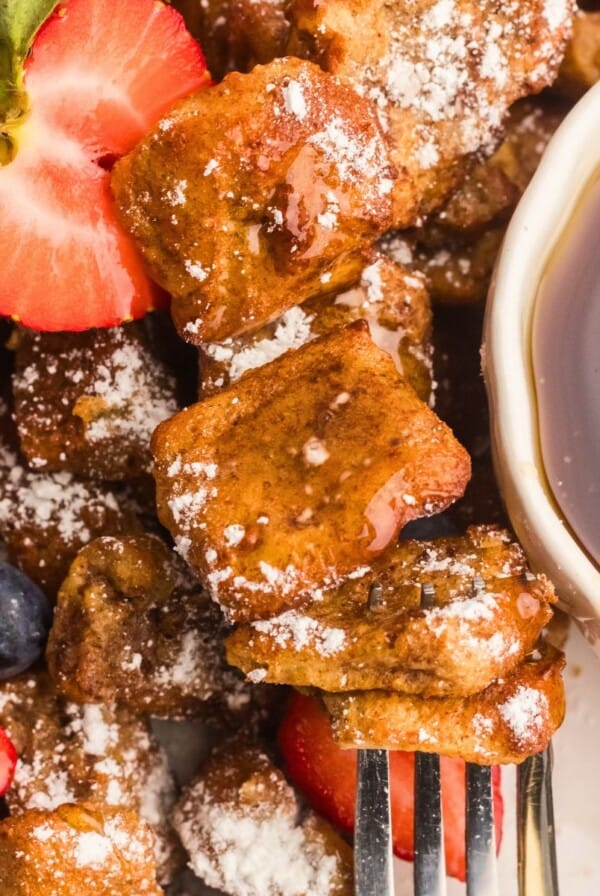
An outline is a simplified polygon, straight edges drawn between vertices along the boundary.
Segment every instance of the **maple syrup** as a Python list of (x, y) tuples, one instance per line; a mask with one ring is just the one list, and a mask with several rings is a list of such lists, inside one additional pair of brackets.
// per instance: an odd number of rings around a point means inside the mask
[(600, 176), (585, 192), (570, 223), (552, 255), (542, 278), (536, 299), (532, 335), (532, 359), (537, 401), (541, 453), (549, 487), (568, 525), (586, 551), (600, 565)]

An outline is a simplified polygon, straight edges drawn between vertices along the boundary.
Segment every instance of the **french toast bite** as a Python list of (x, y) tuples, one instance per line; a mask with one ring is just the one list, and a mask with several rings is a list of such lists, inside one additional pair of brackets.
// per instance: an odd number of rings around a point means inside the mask
[(559, 75), (556, 87), (559, 91), (576, 100), (591, 87), (600, 80), (600, 7), (596, 10), (585, 11), (579, 8), (575, 18), (572, 38), (569, 42)]
[(342, 748), (364, 748), (432, 752), (484, 765), (519, 763), (534, 754), (544, 750), (563, 720), (565, 712), (565, 694), (561, 673), (565, 665), (564, 655), (548, 645), (544, 645), (506, 676), (490, 684), (485, 690), (467, 697), (426, 698), (383, 690), (363, 691), (345, 694), (323, 694), (323, 700), (332, 718), (334, 736)]
[(561, 0), (550, 5), (543, 0), (418, 0), (390, 3), (380, 0), (333, 0), (323, 3), (312, 0), (293, 0), (289, 14), (293, 25), (287, 52), (316, 60), (326, 70), (354, 84), (358, 92), (376, 102), (390, 141), (392, 161), (399, 173), (394, 189), (394, 224), (398, 227), (413, 226), (419, 214), (432, 211), (461, 179), (464, 159), (475, 152), (491, 152), (506, 113), (513, 101), (550, 85), (555, 77), (570, 33), (575, 6), (573, 0)]
[(342, 293), (317, 297), (290, 309), (277, 319), (256, 332), (220, 343), (203, 345), (200, 349), (201, 398), (206, 397), (238, 380), (244, 372), (261, 366), (289, 351), (356, 319), (367, 319), (372, 340), (393, 358), (398, 370), (415, 389), (420, 398), (425, 401), (430, 399), (432, 388), (431, 312), (428, 294), (421, 274), (412, 272), (378, 252), (363, 270), (358, 281)]
[(565, 101), (545, 97), (529, 98), (513, 105), (505, 124), (503, 140), (490, 159), (477, 159), (465, 167), (466, 175), (463, 181), (431, 216), (419, 226), (401, 234), (384, 237), (384, 248), (390, 255), (403, 260), (411, 270), (424, 274), (434, 303), (461, 304), (484, 301), (497, 255), (508, 221), (537, 167), (548, 143), (567, 112)]
[(136, 713), (172, 718), (201, 715), (208, 700), (218, 700), (230, 684), (233, 688), (235, 673), (225, 664), (222, 638), (225, 632), (222, 616), (199, 583), (193, 579), (183, 561), (155, 535), (104, 537), (94, 540), (80, 552), (60, 590), (46, 655), (50, 672), (62, 694), (80, 703), (118, 703)]
[(21, 569), (46, 592), (51, 600), (55, 600), (58, 589), (79, 549), (97, 535), (131, 533), (142, 529), (138, 520), (139, 506), (130, 493), (111, 487), (104, 483), (78, 479), (69, 472), (45, 473), (29, 470), (20, 460), (16, 452), (4, 440), (0, 442), (0, 535), (6, 546), (9, 560)]
[[(473, 694), (509, 672), (531, 652), (544, 625), (549, 621), (556, 598), (548, 579), (528, 573), (522, 549), (502, 530), (482, 526), (469, 528), (467, 535), (430, 542), (400, 541), (377, 558), (363, 576), (344, 582), (340, 587), (324, 592), (323, 599), (306, 608), (241, 626), (227, 638), (227, 658), (253, 679), (335, 692), (380, 689), (429, 696)], [(435, 587), (435, 605), (421, 609), (421, 586), (425, 584)], [(372, 584), (379, 583), (375, 606), (368, 601)]]
[(451, 433), (398, 374), (391, 358), (372, 343), (366, 322), (357, 321), (243, 376), (239, 382), (160, 425), (153, 438), (159, 516), (174, 537), (179, 549), (232, 621), (245, 621), (268, 616), (321, 597), (323, 589), (356, 574), (386, 548), (408, 520), (439, 512), (462, 494), (470, 474), (470, 458)]
[(80, 896), (91, 893), (97, 896), (162, 896), (163, 891), (157, 883), (151, 830), (133, 812), (100, 804), (66, 803), (51, 810), (33, 809), (0, 822), (0, 891), (7, 896)]
[(180, 863), (180, 850), (168, 819), (175, 797), (174, 785), (167, 766), (166, 758), (154, 739), (146, 722), (117, 707), (109, 705), (78, 705), (62, 698), (45, 672), (35, 672), (0, 684), (0, 725), (6, 729), (17, 751), (18, 761), (13, 783), (6, 796), (7, 805), (15, 817), (31, 809), (52, 811), (63, 803), (83, 801), (122, 807), (135, 812), (152, 827), (159, 879), (167, 881)]
[(351, 88), (309, 62), (287, 57), (253, 69), (250, 74), (231, 74), (219, 85), (183, 101), (133, 152), (115, 165), (112, 184), (123, 222), (135, 239), (153, 277), (173, 295), (172, 315), (181, 336), (193, 343), (216, 342), (259, 328), (291, 307), (323, 292), (323, 276), (328, 277), (328, 290), (342, 289), (357, 279), (363, 266), (362, 252), (390, 225), (392, 177), (387, 148), (373, 105)]
[(224, 891), (231, 896), (349, 896), (352, 892), (352, 850), (328, 823), (310, 811), (303, 810), (293, 789), (280, 771), (258, 745), (238, 737), (213, 754), (197, 779), (183, 795), (174, 812), (174, 825), (189, 855), (191, 868), (207, 885)]
[(13, 377), (15, 416), (22, 451), (32, 469), (53, 472), (64, 471), (98, 480), (120, 480), (142, 475), (150, 466), (149, 444), (151, 435), (158, 423), (174, 414), (178, 408), (175, 379), (159, 357), (148, 323), (131, 323), (116, 328), (87, 330), (81, 333), (41, 333), (19, 330), (15, 341), (15, 373)]

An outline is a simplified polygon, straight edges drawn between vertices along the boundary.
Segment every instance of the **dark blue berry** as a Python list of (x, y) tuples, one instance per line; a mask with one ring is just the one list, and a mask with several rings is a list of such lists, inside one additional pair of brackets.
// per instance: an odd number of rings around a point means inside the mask
[(52, 611), (49, 601), (40, 588), (19, 570), (6, 563), (0, 562), (0, 680), (11, 678), (31, 666), (43, 653), (52, 621)]

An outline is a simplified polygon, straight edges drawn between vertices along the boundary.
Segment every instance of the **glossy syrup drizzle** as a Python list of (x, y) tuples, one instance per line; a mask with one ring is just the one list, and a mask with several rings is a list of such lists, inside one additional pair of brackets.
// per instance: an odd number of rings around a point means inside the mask
[(567, 522), (582, 545), (600, 565), (600, 177), (589, 186), (544, 273), (536, 300), (532, 336), (532, 357), (536, 388), (541, 450), (548, 483)]

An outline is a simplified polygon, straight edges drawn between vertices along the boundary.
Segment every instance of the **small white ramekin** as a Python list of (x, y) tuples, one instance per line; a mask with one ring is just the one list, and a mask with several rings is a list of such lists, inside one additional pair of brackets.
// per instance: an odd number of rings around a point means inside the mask
[(494, 464), (510, 519), (534, 569), (546, 573), (555, 584), (563, 606), (573, 615), (588, 638), (600, 654), (600, 569), (587, 555), (571, 532), (556, 504), (545, 476), (540, 447), (535, 385), (531, 359), (531, 339), (533, 311), (541, 277), (552, 253), (561, 238), (588, 184), (600, 174), (600, 84), (589, 91), (571, 111), (549, 144), (538, 169), (511, 220), (497, 264), (486, 309), (482, 363), (490, 404)]

